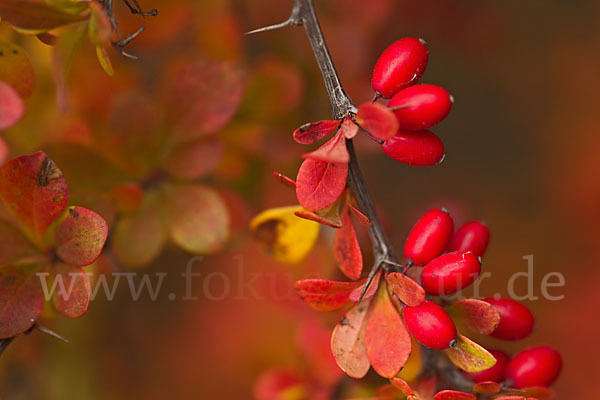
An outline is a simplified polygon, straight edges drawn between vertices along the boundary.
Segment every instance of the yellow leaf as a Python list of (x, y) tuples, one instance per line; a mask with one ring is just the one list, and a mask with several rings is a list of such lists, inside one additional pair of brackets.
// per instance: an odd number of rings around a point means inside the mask
[(114, 76), (114, 70), (111, 62), (107, 52), (105, 48), (101, 46), (96, 46), (96, 51), (99, 62), (102, 67), (107, 74), (112, 77)]
[(458, 334), (458, 342), (456, 346), (444, 351), (452, 363), (464, 371), (472, 373), (486, 370), (492, 367), (496, 364), (496, 359), (486, 349), (464, 336)]
[(298, 206), (289, 206), (265, 210), (253, 218), (250, 224), (250, 228), (255, 238), (266, 247), (267, 251), (278, 261), (291, 264), (300, 262), (305, 258), (312, 248), (318, 236), (319, 228), (319, 224), (315, 222), (299, 218), (293, 213), (304, 209)]

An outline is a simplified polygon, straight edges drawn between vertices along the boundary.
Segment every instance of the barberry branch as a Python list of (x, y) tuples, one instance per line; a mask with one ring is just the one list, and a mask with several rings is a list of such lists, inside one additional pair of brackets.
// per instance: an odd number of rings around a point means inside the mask
[[(250, 34), (272, 30), (294, 25), (304, 27), (323, 79), (330, 102), (334, 119), (340, 119), (353, 116), (357, 110), (350, 97), (344, 89), (342, 85), (325, 40), (314, 7), (312, 0), (295, 0), (290, 17), (282, 23), (258, 29), (248, 32)], [(369, 283), (381, 267), (395, 269), (399, 262), (381, 223), (360, 168), (351, 138), (347, 143), (350, 156), (348, 179), (348, 185), (361, 210), (373, 223), (368, 229), (373, 248), (374, 264), (369, 274)]]
[[(282, 23), (254, 30), (247, 34), (263, 32), (295, 25), (304, 27), (323, 78), (332, 109), (333, 118), (337, 120), (347, 117), (352, 117), (357, 110), (351, 99), (342, 86), (319, 23), (312, 0), (294, 0), (292, 12), (289, 18)], [(368, 230), (373, 249), (374, 263), (363, 291), (363, 296), (369, 283), (380, 269), (400, 270), (402, 266), (399, 262), (389, 239), (383, 228), (365, 179), (360, 168), (352, 139), (348, 139), (346, 143), (350, 158), (348, 169), (348, 184), (359, 208), (372, 222)], [(472, 383), (452, 366), (446, 358), (438, 352), (431, 351), (422, 346), (424, 357), (423, 369), (428, 373), (440, 375), (448, 386), (462, 390), (471, 391)]]

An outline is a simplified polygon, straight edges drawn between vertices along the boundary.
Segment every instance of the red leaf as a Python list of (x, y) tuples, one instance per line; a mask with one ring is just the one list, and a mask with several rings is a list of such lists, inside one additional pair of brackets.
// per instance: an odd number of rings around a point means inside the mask
[(293, 134), (293, 137), (295, 141), (301, 144), (311, 144), (326, 137), (337, 129), (340, 124), (339, 120), (332, 121), (330, 120), (321, 120), (323, 121), (314, 122), (305, 124), (295, 130)]
[(235, 64), (223, 61), (213, 60), (203, 60), (187, 66), (179, 72), (172, 82), (170, 111), (174, 120), (180, 122), (179, 128), (172, 134), (178, 142), (187, 142), (217, 131), (226, 125), (236, 112), (243, 97), (245, 80), (243, 72)]
[(5, 82), (15, 89), (21, 98), (26, 98), (31, 95), (34, 87), (35, 79), (33, 67), (27, 55), (23, 49), (14, 43), (0, 41), (0, 53), (2, 53), (2, 57), (0, 57), (0, 81)]
[[(85, 20), (87, 17), (82, 16), (65, 12), (58, 8), (44, 2), (33, 0), (3, 0), (0, 4), (0, 17), (6, 22), (18, 28), (36, 31), (44, 31), (52, 29), (72, 23)], [(82, 11), (87, 5), (82, 5)]]
[(372, 226), (372, 221), (364, 214), (363, 213), (348, 202), (349, 203), (347, 203), (350, 209), (354, 216), (358, 218), (359, 222), (363, 225), (368, 227)]
[(44, 303), (44, 295), (39, 277), (32, 270), (16, 269), (10, 267), (0, 268), (0, 339), (11, 337), (23, 333), (32, 326), (39, 317)]
[(309, 220), (328, 226), (335, 228), (342, 228), (342, 221), (339, 214), (339, 206), (338, 202), (336, 202), (328, 207), (322, 210), (314, 211), (303, 210), (295, 211), (294, 214), (299, 217)]
[(273, 175), (276, 180), (286, 186), (292, 187), (295, 188), (296, 186), (296, 182), (290, 178), (278, 172), (274, 172)]
[(68, 264), (78, 266), (83, 266), (88, 265), (95, 261), (101, 252), (105, 243), (108, 233), (108, 227), (105, 220), (99, 215), (94, 212), (82, 207), (72, 206), (67, 209), (54, 228), (53, 237), (57, 254), (61, 260)]
[(338, 365), (345, 373), (351, 377), (359, 379), (364, 377), (368, 372), (370, 365), (365, 346), (365, 337), (368, 313), (371, 300), (369, 299), (362, 302), (348, 311), (344, 318), (338, 323), (334, 329), (331, 340), (331, 345), (332, 351)]
[(473, 386), (473, 390), (475, 393), (484, 394), (494, 394), (499, 393), (502, 389), (501, 385), (499, 383), (492, 381), (485, 381), (487, 382), (482, 382), (474, 384)]
[(473, 299), (464, 299), (456, 302), (448, 308), (448, 312), (454, 317), (461, 321), (471, 330), (477, 333), (489, 335), (494, 331), (500, 322), (500, 313), (495, 307), (485, 301)]
[(399, 125), (394, 113), (386, 107), (378, 103), (366, 103), (360, 106), (356, 115), (356, 120), (360, 127), (376, 138), (383, 140), (386, 140), (394, 136), (398, 130)]
[[(380, 271), (375, 275), (368, 288), (362, 300), (372, 297), (376, 292), (379, 286), (379, 283), (382, 272)], [(351, 302), (358, 302), (361, 294), (366, 283), (366, 279), (362, 281), (364, 281), (365, 283), (351, 292), (349, 297)]]
[(87, 310), (90, 298), (90, 284), (87, 274), (79, 267), (62, 264), (56, 265), (56, 277), (55, 275), (56, 284), (52, 299), (55, 307), (60, 313), (69, 318), (77, 318), (83, 315)]
[(314, 151), (303, 155), (304, 158), (309, 158), (334, 163), (349, 163), (349, 154), (346, 145), (346, 139), (341, 131), (327, 142)]
[(414, 395), (414, 393), (412, 389), (408, 384), (407, 382), (402, 379), (395, 377), (391, 377), (390, 380), (393, 386), (397, 388), (404, 396), (407, 396)]
[(397, 272), (393, 272), (386, 275), (386, 279), (392, 290), (402, 302), (411, 307), (417, 307), (425, 300), (425, 291), (417, 282), (402, 273)]
[(18, 157), (9, 161), (0, 167), (0, 197), (10, 212), (18, 218), (24, 227), (38, 235), (44, 232), (52, 222), (60, 216), (66, 207), (68, 200), (67, 186), (61, 170), (57, 168), (53, 161), (42, 152), (38, 152), (34, 154)]
[(349, 295), (360, 283), (356, 282), (341, 282), (319, 279), (307, 279), (305, 280), (297, 281), (294, 286), (300, 298), (309, 305), (314, 308), (321, 311), (329, 311), (341, 308), (350, 302)]
[(299, 202), (304, 208), (313, 211), (322, 209), (334, 203), (344, 191), (346, 185), (348, 166), (346, 163), (335, 164), (309, 158), (303, 161), (298, 173), (297, 180), (296, 194)]
[(39, 253), (39, 250), (33, 247), (29, 241), (14, 227), (6, 221), (0, 219), (0, 268), (7, 266), (14, 262), (21, 260)]
[(361, 275), (363, 267), (363, 262), (362, 255), (357, 236), (354, 228), (349, 210), (345, 207), (341, 217), (342, 227), (335, 232), (334, 241), (334, 255), (340, 269), (347, 277), (353, 280), (359, 279)]
[(391, 299), (385, 287), (381, 287), (378, 292), (373, 309), (369, 317), (365, 337), (365, 344), (369, 361), (376, 372), (380, 375), (387, 378), (391, 378), (397, 375), (400, 370), (405, 364), (410, 354), (412, 345), (411, 339), (409, 334), (400, 315), (392, 303)]
[(556, 395), (552, 389), (545, 387), (530, 387), (528, 388), (524, 388), (517, 391), (510, 391), (510, 390), (506, 393), (507, 397), (513, 396), (522, 399), (531, 399), (546, 400), (554, 397)]
[(196, 179), (206, 175), (216, 167), (221, 159), (223, 154), (223, 143), (219, 138), (213, 137), (179, 146), (174, 151), (166, 162), (166, 168), (169, 173), (177, 179), (186, 180)]
[(0, 81), (0, 130), (4, 130), (9, 128), (16, 124), (24, 115), (25, 111), (25, 107), (23, 101), (15, 89), (14, 90), (11, 86), (4, 82)]
[(444, 390), (439, 392), (435, 395), (434, 400), (475, 400), (476, 396), (472, 394), (457, 391), (451, 390)]
[(340, 130), (343, 135), (346, 139), (351, 139), (355, 137), (358, 132), (359, 128), (351, 119), (347, 118), (342, 122)]
[(285, 394), (290, 392), (295, 394), (294, 389), (297, 389), (304, 393), (304, 385), (306, 384), (303, 379), (294, 373), (278, 369), (272, 369), (261, 374), (257, 380), (253, 390), (254, 398), (257, 400), (271, 400), (282, 399)]

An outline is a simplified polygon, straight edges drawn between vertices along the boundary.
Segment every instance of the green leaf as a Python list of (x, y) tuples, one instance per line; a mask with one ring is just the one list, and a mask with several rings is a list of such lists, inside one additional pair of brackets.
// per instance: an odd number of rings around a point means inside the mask
[(17, 91), (21, 98), (27, 98), (32, 94), (35, 82), (35, 77), (33, 67), (25, 51), (19, 46), (13, 43), (0, 41), (0, 81), (4, 81)]
[(17, 269), (10, 267), (0, 268), (0, 339), (12, 337), (22, 333), (29, 329), (39, 317), (44, 303), (44, 296), (40, 279), (35, 272), (39, 269), (33, 268), (25, 269), (21, 268)]
[(166, 194), (164, 213), (165, 223), (171, 240), (183, 249), (196, 254), (205, 254), (212, 253), (222, 248), (229, 235), (229, 218), (227, 209), (222, 199), (216, 191), (208, 187), (200, 185), (178, 185), (170, 188)]
[(0, 198), (8, 209), (35, 238), (43, 233), (63, 212), (68, 202), (68, 195), (66, 182), (61, 171), (45, 153), (39, 152), (34, 154), (18, 157), (7, 162), (0, 167)]
[(108, 227), (106, 221), (99, 215), (94, 212), (82, 207), (74, 206), (70, 206), (53, 227), (52, 235), (53, 243), (56, 247), (56, 251), (59, 258), (67, 264), (78, 266), (83, 266), (88, 265), (95, 261), (100, 254), (104, 246), (108, 233)]

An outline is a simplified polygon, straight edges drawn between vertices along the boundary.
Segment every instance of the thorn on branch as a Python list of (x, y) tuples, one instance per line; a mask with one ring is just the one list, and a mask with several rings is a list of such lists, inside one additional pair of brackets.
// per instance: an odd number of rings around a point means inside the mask
[(151, 16), (156, 16), (158, 15), (158, 11), (156, 9), (152, 9), (148, 12), (144, 12), (141, 7), (137, 0), (132, 0), (133, 4), (133, 5), (127, 0), (123, 0), (124, 4), (129, 8), (130, 12), (135, 15), (141, 15), (142, 17)]
[(265, 27), (256, 29), (245, 33), (245, 35), (250, 35), (263, 32), (275, 30), (287, 27), (292, 25), (299, 26), (304, 25), (304, 19), (301, 17), (300, 12), (301, 5), (299, 1), (295, 1), (290, 17), (285, 21), (281, 23), (272, 25)]
[(141, 26), (137, 31), (132, 34), (128, 34), (125, 38), (113, 43), (113, 45), (117, 50), (119, 53), (126, 57), (133, 59), (137, 59), (138, 57), (134, 55), (128, 53), (124, 51), (124, 48), (134, 39), (145, 30), (145, 26)]

